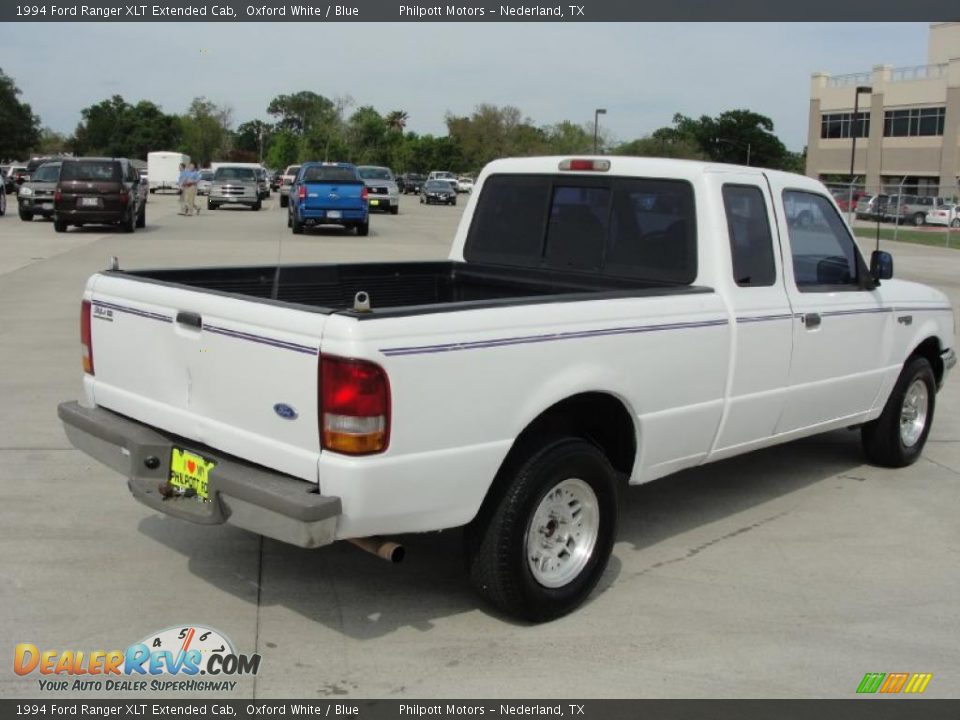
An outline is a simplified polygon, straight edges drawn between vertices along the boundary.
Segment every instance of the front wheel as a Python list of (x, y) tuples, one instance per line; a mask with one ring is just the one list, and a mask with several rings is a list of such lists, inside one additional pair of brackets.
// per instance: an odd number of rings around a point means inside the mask
[(926, 358), (915, 356), (904, 367), (878, 419), (864, 425), (861, 430), (862, 444), (868, 461), (874, 464), (887, 467), (906, 467), (918, 459), (926, 442), (934, 416), (936, 392), (936, 383), (931, 365)]
[(27, 222), (32, 222), (33, 218), (33, 214), (29, 212), (23, 211), (22, 210), (18, 212), (20, 220)]
[(953, 228), (960, 228), (960, 218), (955, 218), (955, 219), (951, 221), (950, 226)]
[(605, 570), (615, 540), (618, 510), (617, 474), (598, 447), (580, 438), (566, 437), (555, 441), (504, 467), (498, 480), (499, 492), (489, 497), (465, 533), (467, 568), (476, 590), (487, 601), (509, 615), (535, 622), (551, 620), (573, 611), (587, 598)]
[(926, 216), (922, 213), (917, 212), (912, 218), (912, 222), (914, 226), (920, 226), (924, 225), (926, 220)]

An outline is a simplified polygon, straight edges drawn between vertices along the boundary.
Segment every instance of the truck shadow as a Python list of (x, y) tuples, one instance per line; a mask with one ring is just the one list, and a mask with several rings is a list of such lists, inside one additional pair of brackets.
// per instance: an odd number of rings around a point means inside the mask
[[(305, 550), (264, 538), (261, 546), (256, 537), (230, 526), (201, 527), (153, 514), (141, 521), (138, 530), (158, 543), (185, 556), (192, 576), (255, 605), (285, 607), (312, 621), (356, 640), (372, 640), (406, 627), (428, 632), (445, 618), (480, 610), (496, 621), (514, 622), (487, 607), (471, 589), (461, 555), (462, 533), (459, 529), (397, 537), (408, 550), (403, 564), (391, 565), (344, 542), (318, 550)], [(624, 492), (617, 549), (588, 605), (606, 590), (616, 591), (616, 580), (623, 572), (636, 576), (709, 550), (710, 546), (782, 516), (783, 511), (743, 521), (747, 525), (718, 529), (716, 539), (694, 547), (678, 541), (668, 560), (649, 565), (635, 555), (646, 548), (853, 470), (863, 464), (858, 433), (838, 431), (683, 472)], [(170, 589), (178, 598), (184, 589)]]

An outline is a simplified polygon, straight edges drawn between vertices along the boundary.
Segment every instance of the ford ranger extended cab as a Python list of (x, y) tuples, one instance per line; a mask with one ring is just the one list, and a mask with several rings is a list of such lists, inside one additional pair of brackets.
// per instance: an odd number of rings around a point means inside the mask
[(829, 192), (813, 179), (764, 169), (647, 158), (549, 157), (494, 161), (481, 172), (446, 261), (107, 271), (90, 277), (81, 304), (83, 400), (61, 404), (59, 413), (72, 444), (127, 477), (132, 495), (157, 511), (200, 524), (228, 523), (299, 546), (319, 547), (344, 539), (396, 557), (382, 536), (463, 526), (468, 573), (482, 597), (506, 613), (535, 621), (553, 619), (576, 608), (593, 589), (612, 552), (621, 490), (687, 468), (828, 430), (859, 426), (868, 461), (898, 468), (918, 459), (933, 421), (936, 392), (955, 361), (952, 308), (941, 291), (894, 279), (892, 257), (876, 251), (867, 265)]

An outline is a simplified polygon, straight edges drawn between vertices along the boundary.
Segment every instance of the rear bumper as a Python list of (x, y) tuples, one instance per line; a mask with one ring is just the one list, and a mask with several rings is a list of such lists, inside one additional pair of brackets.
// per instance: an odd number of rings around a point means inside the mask
[[(128, 478), (128, 488), (135, 498), (154, 510), (199, 524), (229, 524), (297, 546), (311, 548), (327, 545), (334, 541), (341, 505), (340, 498), (320, 496), (315, 485), (237, 459), (162, 432), (102, 408), (85, 408), (74, 402), (59, 404), (58, 413), (70, 442), (80, 450)], [(171, 451), (174, 446), (188, 449), (216, 463), (208, 482), (210, 502), (201, 502), (191, 497), (172, 495), (168, 497), (161, 496), (160, 487), (168, 482)]]
[(296, 211), (300, 220), (304, 222), (327, 223), (333, 224), (352, 223), (361, 223), (367, 220), (368, 212), (364, 209), (332, 209), (332, 212), (339, 213), (339, 217), (333, 218), (329, 216), (331, 210), (312, 208), (308, 209), (306, 208), (298, 207)]
[(92, 210), (60, 209), (55, 207), (55, 216), (59, 219), (69, 224), (78, 223), (109, 224), (113, 224), (122, 222), (126, 216), (127, 210), (110, 210), (98, 209)]

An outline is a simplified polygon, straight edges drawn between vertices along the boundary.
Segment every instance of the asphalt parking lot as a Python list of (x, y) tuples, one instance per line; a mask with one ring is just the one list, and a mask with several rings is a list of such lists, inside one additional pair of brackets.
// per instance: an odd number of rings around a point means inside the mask
[[(31, 642), (43, 649), (122, 649), (159, 629), (188, 622), (213, 626), (230, 637), (240, 652), (262, 654), (261, 671), (218, 697), (411, 698), (852, 697), (865, 672), (933, 672), (925, 697), (960, 696), (960, 532), (960, 375), (953, 376), (938, 397), (936, 420), (923, 458), (914, 467), (893, 471), (863, 465), (858, 432), (836, 432), (697, 469), (629, 490), (613, 560), (592, 599), (572, 615), (547, 625), (528, 626), (503, 619), (478, 602), (462, 570), (458, 530), (405, 538), (406, 562), (391, 566), (346, 544), (308, 552), (227, 527), (200, 527), (157, 515), (130, 498), (122, 478), (69, 446), (56, 416), (56, 405), (80, 392), (79, 300), (86, 278), (116, 256), (125, 267), (444, 258), (464, 205), (423, 207), (406, 196), (399, 216), (375, 215), (367, 239), (333, 230), (292, 237), (274, 195), (259, 213), (236, 208), (178, 217), (175, 197), (150, 196), (146, 228), (130, 235), (92, 227), (55, 235), (50, 221), (20, 222), (14, 201), (0, 223), (0, 501), (0, 648), (8, 654), (0, 678), (0, 697), (43, 697), (34, 676), (15, 676), (9, 663), (16, 643)], [(883, 243), (895, 256), (896, 276), (934, 284), (960, 305), (960, 253), (926, 246)], [(119, 692), (109, 697), (144, 697), (150, 694)], [(107, 697), (94, 691), (63, 696)]]

